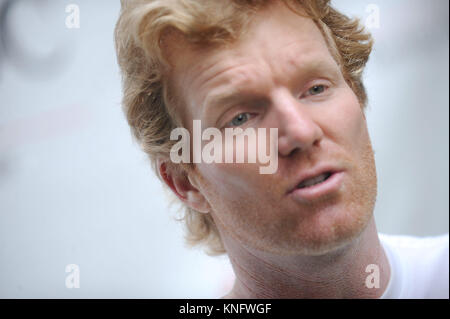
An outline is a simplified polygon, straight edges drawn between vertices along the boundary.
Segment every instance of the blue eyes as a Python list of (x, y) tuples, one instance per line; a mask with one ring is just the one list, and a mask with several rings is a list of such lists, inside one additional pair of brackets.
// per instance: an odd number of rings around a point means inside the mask
[(308, 90), (309, 95), (310, 94), (311, 95), (315, 95), (323, 93), (325, 90), (325, 86), (323, 85), (316, 85), (312, 87)]
[[(249, 120), (251, 114), (247, 112), (245, 112), (239, 114), (232, 119), (229, 123), (230, 126), (239, 126), (243, 124)], [(327, 86), (326, 85), (318, 84), (320, 85), (315, 85), (308, 89), (306, 96), (301, 96), (303, 97), (319, 95), (323, 93), (327, 88)]]
[(234, 117), (230, 123), (231, 125), (235, 126), (239, 126), (248, 121), (249, 117), (249, 113), (242, 113)]

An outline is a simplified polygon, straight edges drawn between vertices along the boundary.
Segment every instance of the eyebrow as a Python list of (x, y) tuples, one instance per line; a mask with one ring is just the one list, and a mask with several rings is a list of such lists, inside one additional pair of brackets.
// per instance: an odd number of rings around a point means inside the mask
[(220, 108), (227, 106), (231, 104), (253, 100), (258, 100), (263, 97), (257, 97), (256, 95), (249, 92), (246, 92), (240, 89), (231, 89), (229, 90), (223, 91), (219, 93), (211, 94), (213, 95), (208, 96), (204, 103), (205, 111), (212, 109), (217, 107)]
[[(227, 106), (238, 103), (248, 103), (252, 101), (263, 101), (267, 99), (264, 96), (250, 92), (245, 89), (239, 88), (229, 88), (231, 89), (223, 90), (218, 93), (214, 93), (208, 96), (203, 104), (204, 108), (204, 113), (208, 113), (215, 109), (221, 109)], [(321, 60), (315, 59), (308, 61), (295, 72), (295, 81), (299, 81), (309, 76), (325, 72), (331, 74), (332, 77), (337, 77), (339, 72), (332, 67), (329, 62), (325, 62)]]

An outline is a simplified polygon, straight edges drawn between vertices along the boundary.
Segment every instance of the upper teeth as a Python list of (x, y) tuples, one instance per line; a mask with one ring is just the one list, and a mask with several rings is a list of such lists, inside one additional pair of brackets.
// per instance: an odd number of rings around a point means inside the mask
[(325, 173), (316, 177), (308, 179), (299, 184), (299, 186), (297, 187), (301, 188), (308, 187), (322, 182), (330, 176), (330, 174), (329, 173)]

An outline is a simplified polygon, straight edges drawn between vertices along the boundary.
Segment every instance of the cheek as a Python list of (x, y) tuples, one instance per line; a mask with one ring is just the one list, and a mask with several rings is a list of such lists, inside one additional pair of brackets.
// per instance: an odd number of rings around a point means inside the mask
[[(266, 168), (272, 165), (276, 162), (273, 158), (278, 156), (276, 149), (276, 144), (270, 142), (277, 137), (270, 135), (268, 129), (267, 131), (255, 133), (255, 137), (251, 139), (245, 138), (236, 139), (226, 143), (225, 138), (222, 139), (221, 157), (219, 163), (216, 160), (209, 164), (204, 162), (197, 164), (198, 171), (204, 179), (206, 187), (220, 192), (220, 196), (227, 199), (240, 198), (251, 195), (255, 195), (256, 192), (272, 184), (276, 174), (261, 174), (261, 168)], [(237, 153), (242, 154), (241, 161), (237, 161)], [(231, 159), (231, 163), (227, 163), (226, 158)], [(266, 156), (260, 154), (260, 146), (262, 151)], [(206, 142), (202, 146), (205, 151)], [(229, 157), (224, 155), (229, 153)], [(260, 140), (262, 144), (258, 145)]]
[(367, 143), (368, 136), (367, 127), (363, 112), (356, 96), (350, 88), (343, 91), (337, 98), (333, 108), (330, 109), (329, 116), (326, 117), (333, 120), (329, 123), (333, 125), (327, 125), (329, 131), (329, 135), (333, 137), (337, 143), (350, 149), (358, 148), (361, 147)]
[(204, 188), (206, 192), (212, 194), (212, 196), (220, 196), (220, 198), (232, 200), (247, 196), (253, 192), (255, 192), (255, 185), (259, 185), (258, 174), (258, 168), (253, 164), (221, 163), (223, 164), (214, 163), (208, 164), (202, 163), (198, 165), (198, 170), (204, 180)]

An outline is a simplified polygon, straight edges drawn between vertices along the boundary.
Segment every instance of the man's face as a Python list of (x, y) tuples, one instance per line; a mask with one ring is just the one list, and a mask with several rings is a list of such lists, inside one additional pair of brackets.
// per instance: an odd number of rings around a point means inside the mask
[[(216, 127), (223, 131), (224, 127), (259, 128), (278, 128), (278, 171), (270, 175), (259, 174), (259, 164), (200, 163), (196, 165), (194, 177), (202, 194), (212, 209), (211, 213), (222, 235), (231, 236), (243, 245), (279, 254), (321, 254), (341, 246), (360, 234), (372, 216), (376, 195), (376, 174), (372, 149), (364, 115), (356, 96), (344, 79), (339, 67), (331, 55), (322, 34), (312, 20), (299, 16), (281, 4), (258, 13), (247, 32), (238, 42), (219, 48), (201, 49), (182, 44), (173, 55), (174, 67), (172, 75), (176, 91), (186, 104), (182, 114), (184, 123), (191, 129), (194, 118), (202, 121), (202, 128)], [(333, 173), (326, 181), (309, 189), (295, 190), (307, 173), (315, 176), (325, 173)]]

